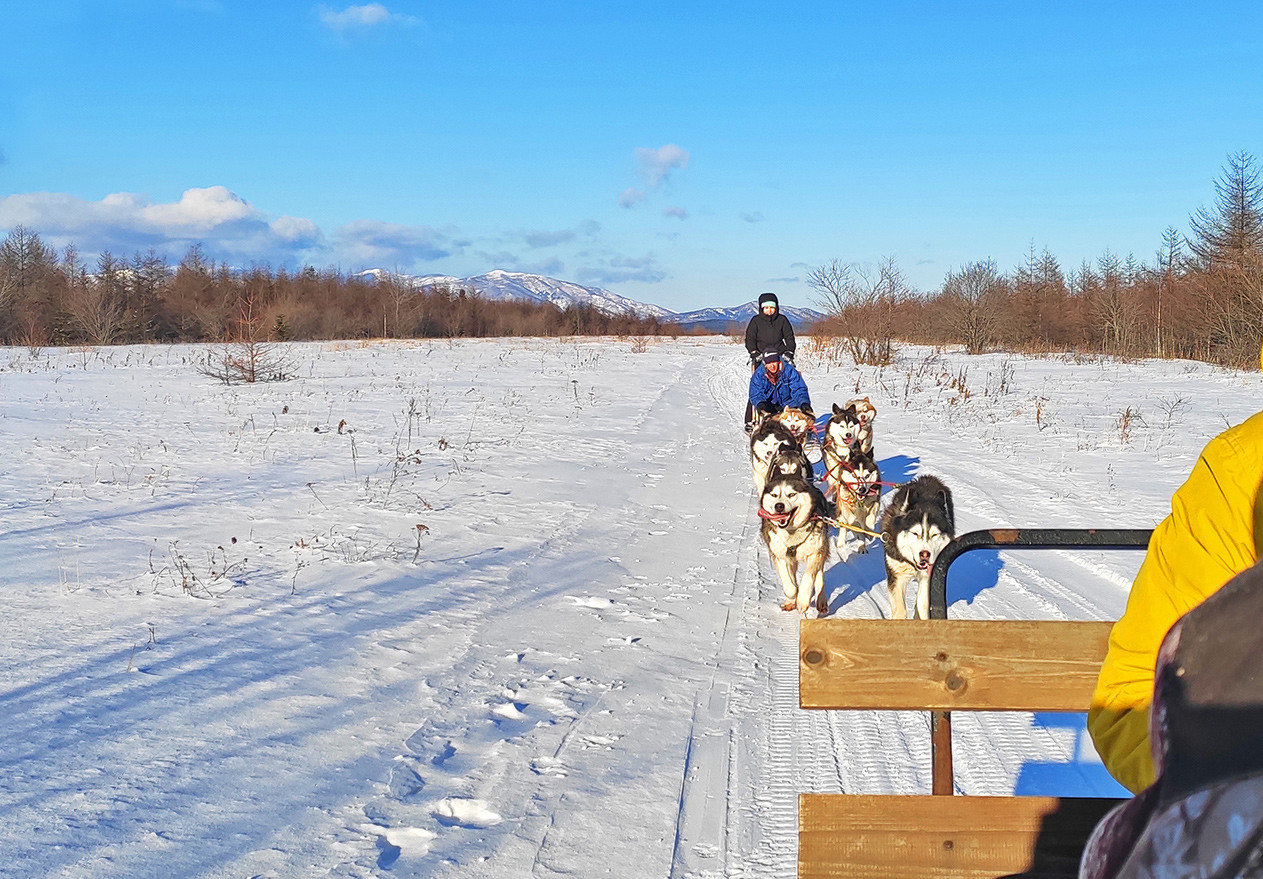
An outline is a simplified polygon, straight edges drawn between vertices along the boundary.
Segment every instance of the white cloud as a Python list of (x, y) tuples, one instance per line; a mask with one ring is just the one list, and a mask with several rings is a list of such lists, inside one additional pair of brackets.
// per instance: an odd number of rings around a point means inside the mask
[(644, 199), (647, 195), (641, 190), (633, 187), (629, 187), (620, 194), (619, 201), (620, 206), (624, 208), (630, 208)]
[(335, 234), (338, 251), (354, 264), (375, 268), (414, 268), (425, 262), (443, 258), (462, 251), (464, 245), (449, 235), (427, 226), (410, 226), (370, 220), (358, 220), (340, 227)]
[(639, 257), (629, 257), (613, 256), (579, 268), (576, 273), (579, 283), (603, 285), (630, 282), (659, 283), (668, 277), (667, 273), (658, 266), (653, 256)]
[(667, 144), (656, 149), (646, 148), (636, 148), (635, 155), (641, 174), (651, 188), (657, 188), (663, 184), (673, 170), (686, 168), (689, 160), (689, 152), (675, 144)]
[(40, 192), (0, 197), (0, 229), (22, 225), (39, 233), (49, 243), (60, 248), (73, 242), (83, 253), (97, 253), (107, 250), (120, 254), (147, 247), (185, 249), (194, 243), (202, 243), (211, 257), (240, 260), (277, 259), (283, 261), (322, 246), (320, 229), (308, 219), (284, 216), (275, 221), (224, 186), (187, 189), (175, 203), (153, 203), (147, 196), (133, 193), (113, 193), (96, 202), (61, 193)]
[(592, 220), (585, 220), (572, 229), (550, 230), (529, 230), (521, 233), (522, 239), (527, 245), (533, 248), (544, 248), (577, 241), (582, 238), (593, 238), (600, 230), (600, 224)]
[(542, 230), (524, 233), (523, 239), (530, 247), (535, 248), (549, 247), (573, 241), (577, 234), (574, 230)]
[(747, 212), (739, 214), (741, 219), (748, 223), (758, 223), (764, 221), (764, 215), (760, 212), (756, 211), (754, 212)]
[(673, 206), (665, 208), (662, 212), (664, 216), (683, 220), (689, 217), (688, 211), (682, 208)]
[(411, 16), (391, 12), (381, 3), (371, 3), (365, 5), (349, 6), (339, 11), (328, 7), (321, 7), (319, 12), (320, 20), (329, 28), (341, 34), (377, 26), (394, 24), (405, 25), (416, 23), (416, 19)]
[(294, 242), (311, 241), (317, 240), (321, 237), (321, 233), (317, 225), (309, 219), (286, 216), (281, 216), (271, 224), (272, 229), (282, 240)]

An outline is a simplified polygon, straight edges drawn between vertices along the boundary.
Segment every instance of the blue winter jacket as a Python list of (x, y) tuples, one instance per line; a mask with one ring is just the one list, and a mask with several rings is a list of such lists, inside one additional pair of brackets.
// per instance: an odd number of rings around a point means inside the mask
[(768, 378), (766, 370), (762, 367), (757, 368), (751, 376), (749, 387), (749, 402), (756, 407), (761, 403), (770, 402), (779, 407), (811, 407), (808, 389), (801, 375), (792, 363), (783, 361), (777, 381), (774, 385)]

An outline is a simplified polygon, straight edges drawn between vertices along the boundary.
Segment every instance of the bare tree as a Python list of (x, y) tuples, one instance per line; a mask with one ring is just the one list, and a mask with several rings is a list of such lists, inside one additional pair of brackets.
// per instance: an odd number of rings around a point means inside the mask
[(289, 378), (290, 365), (284, 347), (269, 340), (264, 310), (260, 307), (254, 289), (248, 289), (237, 302), (237, 314), (229, 329), (230, 339), (209, 351), (200, 371), (227, 384), (283, 381)]
[(1228, 157), (1228, 164), (1223, 170), (1223, 176), (1215, 182), (1216, 200), (1214, 209), (1201, 208), (1189, 218), (1193, 234), (1187, 241), (1195, 257), (1211, 266), (1222, 264), (1241, 266), (1251, 261), (1251, 257), (1263, 249), (1263, 188), (1252, 154), (1242, 151)]
[[(384, 274), (377, 279), (378, 287), (382, 292), (386, 303), (392, 312), (393, 331), (395, 336), (399, 336), (405, 309), (415, 297), (416, 290), (411, 283), (399, 272)], [(383, 337), (390, 337), (383, 319)]]
[(1230, 156), (1222, 178), (1215, 182), (1216, 202), (1213, 210), (1201, 209), (1189, 219), (1193, 235), (1187, 241), (1202, 270), (1198, 279), (1205, 300), (1204, 308), (1211, 351), (1222, 362), (1240, 366), (1257, 362), (1263, 367), (1263, 321), (1259, 318), (1263, 309), (1263, 187), (1252, 156), (1243, 151)]
[(1177, 274), (1184, 261), (1183, 246), (1183, 238), (1174, 227), (1168, 226), (1164, 232), (1161, 247), (1156, 255), (1155, 350), (1155, 355), (1160, 358), (1165, 357), (1163, 319), (1163, 295), (1169, 296)]
[(122, 326), (124, 310), (124, 299), (122, 265), (107, 251), (99, 256), (94, 276), (88, 278), (84, 272), (67, 271), (68, 291), (65, 305), (72, 324), (89, 344), (108, 345), (115, 342)]
[(163, 307), (162, 301), (172, 276), (172, 270), (167, 264), (166, 259), (150, 247), (145, 253), (136, 252), (130, 261), (126, 277), (128, 281), (125, 305), (125, 332), (130, 341), (137, 341), (172, 336), (169, 315)]
[(912, 295), (913, 291), (893, 257), (885, 257), (876, 269), (856, 263), (847, 263), (834, 259), (809, 271), (806, 282), (817, 294), (817, 301), (841, 326), (848, 351), (857, 363), (885, 365), (893, 359), (893, 330), (897, 308)]
[(0, 308), (0, 334), (7, 338), (14, 338), (27, 345), (44, 344), (51, 339), (57, 307), (56, 298), (58, 259), (56, 251), (44, 243), (38, 234), (19, 225), (11, 230), (0, 246), (0, 288), (4, 289), (9, 308)]
[(1009, 283), (997, 269), (994, 260), (983, 260), (966, 265), (958, 271), (949, 271), (943, 283), (942, 294), (947, 300), (947, 314), (953, 330), (971, 354), (983, 353), (997, 342), (1006, 310), (1004, 306), (1009, 290)]
[(1122, 355), (1133, 355), (1138, 352), (1138, 342), (1140, 318), (1139, 304), (1131, 289), (1136, 273), (1133, 259), (1129, 256), (1126, 263), (1107, 250), (1098, 260), (1097, 287), (1093, 298), (1091, 311), (1101, 334), (1100, 339), (1102, 350)]

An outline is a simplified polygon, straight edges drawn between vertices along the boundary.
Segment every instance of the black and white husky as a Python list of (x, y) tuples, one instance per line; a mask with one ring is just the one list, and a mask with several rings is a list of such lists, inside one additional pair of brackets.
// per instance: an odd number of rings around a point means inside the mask
[(856, 446), (852, 448), (850, 457), (840, 463), (836, 474), (835, 517), (838, 524), (837, 545), (842, 562), (846, 562), (854, 552), (866, 553), (877, 522), (880, 503), (881, 473), (871, 454), (866, 454)]
[(853, 404), (843, 407), (833, 404), (833, 414), (825, 425), (822, 449), (826, 472), (826, 480), (830, 490), (835, 490), (844, 464), (859, 446), (861, 423)]
[(761, 495), (768, 481), (770, 464), (773, 456), (783, 448), (796, 449), (801, 447), (789, 428), (774, 419), (766, 419), (755, 429), (750, 438), (750, 447), (752, 474), (755, 491)]
[(771, 476), (761, 496), (759, 516), (762, 520), (761, 534), (781, 581), (784, 598), (781, 606), (783, 610), (797, 610), (804, 615), (813, 604), (821, 615), (828, 612), (828, 600), (824, 590), (824, 568), (828, 557), (829, 547), (826, 524), (822, 517), (826, 515), (824, 496), (812, 483), (799, 476), (775, 473)]
[(814, 467), (801, 448), (796, 446), (791, 448), (783, 446), (773, 454), (768, 467), (768, 478), (777, 475), (796, 475), (808, 482), (814, 482)]
[(940, 552), (954, 537), (954, 512), (951, 490), (935, 476), (923, 475), (900, 487), (893, 493), (882, 517), (880, 530), (885, 550), (885, 564), (892, 619), (907, 619), (906, 588), (914, 578), (917, 583), (915, 614), (917, 618), (928, 619), (930, 572)]

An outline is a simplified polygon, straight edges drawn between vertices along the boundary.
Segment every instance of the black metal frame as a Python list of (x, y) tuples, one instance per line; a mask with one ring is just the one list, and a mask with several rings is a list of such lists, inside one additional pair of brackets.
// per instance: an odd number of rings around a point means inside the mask
[[(960, 555), (971, 550), (987, 548), (1011, 548), (1034, 549), (1063, 548), (1129, 549), (1147, 547), (1152, 529), (1022, 529), (1008, 528), (969, 532), (956, 538), (940, 553), (932, 570), (929, 588), (929, 619), (947, 619), (946, 585), (949, 567)], [(936, 795), (950, 795), (954, 793), (950, 712), (933, 711), (931, 715), (932, 773), (932, 793)]]

